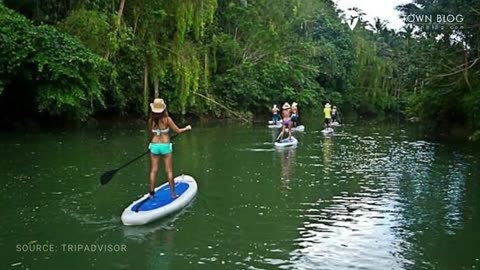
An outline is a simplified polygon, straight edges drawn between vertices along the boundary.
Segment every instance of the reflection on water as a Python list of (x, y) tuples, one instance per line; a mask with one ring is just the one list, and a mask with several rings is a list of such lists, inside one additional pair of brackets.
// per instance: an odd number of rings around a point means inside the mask
[(295, 161), (296, 148), (289, 148), (285, 149), (277, 150), (278, 155), (280, 156), (281, 176), (281, 180), (285, 188), (289, 189), (289, 184), (292, 178), (293, 169), (293, 165)]
[[(342, 146), (348, 143), (348, 147), (338, 147), (332, 155), (333, 140), (324, 139), (322, 145), (325, 180), (332, 174), (327, 168), (332, 167), (337, 171), (341, 170), (341, 174), (333, 173), (338, 184), (344, 178), (351, 179), (345, 183), (356, 187), (352, 190), (343, 190), (330, 197), (319, 196), (318, 200), (303, 204), (307, 207), (300, 210), (304, 220), (302, 226), (298, 227), (299, 237), (296, 241), (297, 248), (291, 252), (291, 258), (284, 268), (305, 269), (411, 269), (415, 265), (428, 269), (438, 267), (441, 263), (432, 263), (427, 251), (434, 252), (431, 242), (434, 235), (457, 235), (464, 226), (463, 211), (465, 189), (464, 185), (467, 175), (467, 161), (456, 150), (452, 153), (441, 149), (441, 145), (420, 141), (394, 141), (388, 136), (357, 136), (343, 137)], [(477, 266), (480, 255), (473, 253), (470, 262)], [(477, 214), (474, 223), (479, 224)], [(438, 262), (449, 258), (437, 258)]]
[(333, 149), (333, 140), (334, 138), (330, 136), (322, 138), (322, 139), (321, 143), (323, 156), (324, 170), (326, 170), (330, 169), (331, 158)]

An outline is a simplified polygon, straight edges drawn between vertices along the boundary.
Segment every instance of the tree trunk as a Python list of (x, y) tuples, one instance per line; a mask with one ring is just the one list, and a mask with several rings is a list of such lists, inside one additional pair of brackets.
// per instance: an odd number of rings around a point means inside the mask
[(468, 67), (468, 58), (467, 51), (465, 51), (464, 56), (464, 62), (465, 68), (463, 74), (464, 79), (470, 91), (472, 91), (472, 87), (469, 80)]
[(105, 60), (109, 61), (108, 60), (110, 55), (110, 50), (107, 46), (107, 50), (105, 56), (104, 55)]
[(125, 0), (121, 0), (120, 3), (119, 11), (118, 12), (116, 24), (118, 28), (120, 26), (121, 20), (123, 13), (125, 2)]
[[(118, 31), (117, 30), (120, 26), (124, 8), (126, 0), (120, 0), (120, 4), (116, 20), (115, 29), (114, 27), (114, 32)], [(108, 60), (110, 56), (110, 48), (107, 48), (107, 51), (105, 55), (105, 59)]]
[(155, 76), (154, 79), (154, 94), (155, 98), (159, 98), (159, 81), (157, 76)]

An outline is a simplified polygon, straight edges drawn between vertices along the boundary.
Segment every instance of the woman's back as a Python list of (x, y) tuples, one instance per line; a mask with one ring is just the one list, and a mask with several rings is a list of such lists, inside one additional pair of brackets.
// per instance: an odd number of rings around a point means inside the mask
[(152, 142), (166, 143), (170, 141), (169, 131), (170, 131), (169, 125), (168, 122), (168, 116), (163, 116), (161, 117), (153, 117), (150, 122), (150, 126), (152, 134)]

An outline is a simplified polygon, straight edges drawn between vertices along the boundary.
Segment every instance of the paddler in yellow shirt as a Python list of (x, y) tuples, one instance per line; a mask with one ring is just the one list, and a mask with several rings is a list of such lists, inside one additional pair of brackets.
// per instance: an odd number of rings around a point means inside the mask
[(331, 105), (328, 103), (326, 103), (325, 107), (323, 113), (324, 111), (325, 123), (325, 128), (326, 128), (330, 127), (332, 115), (331, 117)]

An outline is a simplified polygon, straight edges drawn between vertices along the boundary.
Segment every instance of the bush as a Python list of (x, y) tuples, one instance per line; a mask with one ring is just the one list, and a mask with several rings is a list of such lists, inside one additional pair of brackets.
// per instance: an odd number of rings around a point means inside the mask
[(94, 112), (95, 108), (103, 106), (103, 89), (100, 81), (101, 75), (107, 64), (102, 58), (91, 52), (75, 38), (60, 32), (50, 25), (35, 26), (22, 16), (18, 15), (1, 5), (0, 6), (0, 87), (6, 91), (20, 91), (15, 87), (29, 80), (33, 89), (33, 96), (28, 97), (37, 107), (39, 111), (52, 115), (60, 115), (72, 119), (84, 119), (89, 115)]

